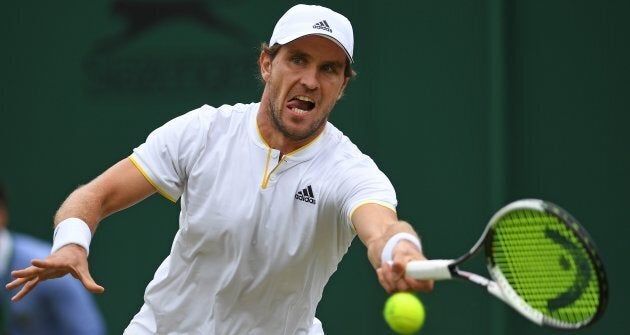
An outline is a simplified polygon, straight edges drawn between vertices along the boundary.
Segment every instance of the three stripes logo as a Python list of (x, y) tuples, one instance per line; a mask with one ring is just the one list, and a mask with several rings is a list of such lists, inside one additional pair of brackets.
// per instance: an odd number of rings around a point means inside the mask
[(295, 197), (296, 200), (300, 200), (308, 203), (315, 204), (316, 204), (316, 202), (311, 185), (309, 185), (301, 191), (296, 192)]
[(331, 33), (332, 33), (332, 30), (326, 21), (327, 20), (324, 20), (319, 22), (314, 25), (313, 26), (314, 29), (318, 29), (325, 30)]

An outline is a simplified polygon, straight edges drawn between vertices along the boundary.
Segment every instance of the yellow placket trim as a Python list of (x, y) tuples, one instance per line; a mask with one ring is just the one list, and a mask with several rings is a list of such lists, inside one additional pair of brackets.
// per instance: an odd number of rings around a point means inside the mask
[(274, 172), (285, 160), (285, 158), (282, 158), (274, 168), (268, 173), (271, 159), (271, 153), (273, 149), (270, 146), (268, 149), (267, 157), (264, 174), (263, 176), (263, 180), (261, 185), (262, 189), (266, 189), (268, 185), (269, 180), (271, 176)]
[(264, 189), (267, 187), (269, 177), (268, 173), (269, 163), (270, 165), (271, 152), (272, 150), (269, 146), (267, 156), (264, 173), (263, 174), (263, 178), (261, 186), (263, 190)]
[(317, 139), (323, 135), (324, 131), (320, 132), (314, 139), (305, 145), (289, 153), (285, 154), (275, 167), (269, 172), (269, 167), (271, 159), (271, 154), (273, 149), (269, 145), (265, 140), (261, 133), (257, 123), (256, 124), (256, 130), (261, 140), (268, 149), (265, 170), (263, 175), (263, 179), (261, 185), (262, 189), (266, 189), (268, 183), (271, 176), (278, 167), (284, 162), (286, 157), (290, 156), (303, 150), (310, 146), (311, 144), (315, 143)]

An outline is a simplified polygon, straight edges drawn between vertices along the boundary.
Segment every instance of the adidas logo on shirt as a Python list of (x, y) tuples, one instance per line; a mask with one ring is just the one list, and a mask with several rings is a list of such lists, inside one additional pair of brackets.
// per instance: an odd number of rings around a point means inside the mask
[(300, 200), (308, 203), (315, 204), (316, 204), (316, 202), (311, 185), (309, 185), (301, 191), (296, 192), (295, 197), (296, 200)]
[(318, 29), (325, 30), (331, 33), (332, 33), (332, 30), (326, 21), (327, 20), (324, 20), (319, 22), (314, 25), (313, 26), (314, 29)]

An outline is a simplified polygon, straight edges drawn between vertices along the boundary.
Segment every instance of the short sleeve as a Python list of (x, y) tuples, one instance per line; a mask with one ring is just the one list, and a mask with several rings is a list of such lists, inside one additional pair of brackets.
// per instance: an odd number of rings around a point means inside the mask
[(339, 185), (342, 206), (341, 210), (344, 218), (352, 228), (351, 217), (355, 210), (362, 205), (369, 203), (375, 203), (389, 208), (393, 211), (396, 211), (397, 202), (396, 195), (393, 185), (384, 173), (380, 171), (374, 162), (366, 156), (350, 168), (349, 168), (343, 180)]
[(180, 116), (170, 121), (153, 131), (147, 138), (145, 142), (135, 149), (129, 158), (161, 195), (174, 202), (181, 196), (190, 171), (205, 143), (212, 113), (214, 109), (208, 106), (204, 106)]

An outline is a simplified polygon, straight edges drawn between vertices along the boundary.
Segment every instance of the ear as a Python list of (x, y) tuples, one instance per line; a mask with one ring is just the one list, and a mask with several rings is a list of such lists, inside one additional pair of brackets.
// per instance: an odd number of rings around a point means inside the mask
[(337, 100), (339, 100), (343, 97), (345, 89), (348, 83), (349, 83), (350, 77), (344, 77), (344, 81), (340, 90)]
[(271, 73), (271, 62), (272, 64), (271, 56), (263, 51), (260, 55), (259, 60), (260, 71), (262, 79), (266, 82), (268, 79)]

